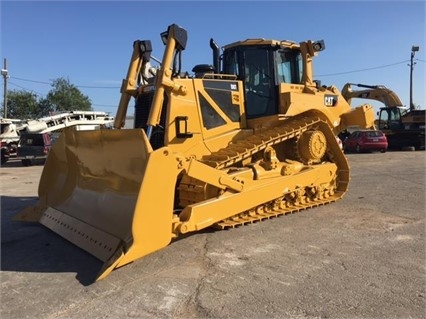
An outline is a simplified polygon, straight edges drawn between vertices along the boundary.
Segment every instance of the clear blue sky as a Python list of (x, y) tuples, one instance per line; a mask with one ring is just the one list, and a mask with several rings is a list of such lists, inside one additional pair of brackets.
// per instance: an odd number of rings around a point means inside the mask
[[(153, 44), (153, 56), (162, 58), (164, 48), (159, 35), (173, 22), (188, 30), (188, 43), (183, 55), (183, 70), (190, 72), (194, 64), (213, 63), (209, 41), (212, 37), (221, 46), (238, 40), (261, 37), (280, 40), (287, 39), (296, 41), (325, 39), (326, 49), (314, 60), (314, 77), (326, 85), (334, 85), (341, 89), (346, 82), (386, 85), (397, 93), (405, 105), (409, 105), (409, 64), (412, 45), (420, 46), (420, 51), (416, 53), (413, 83), (414, 103), (426, 109), (425, 92), (426, 32), (425, 22), (426, 8), (425, 1), (202, 1), (3, 1), (1, 3), (1, 65), (6, 57), (9, 74), (8, 85), (9, 90), (28, 90), (44, 97), (51, 88), (50, 84), (53, 79), (61, 77), (67, 78), (91, 99), (94, 110), (115, 113), (120, 96), (119, 87), (126, 74), (134, 39), (150, 39)], [(133, 101), (127, 114), (133, 114)], [(355, 100), (356, 104), (363, 104), (366, 100)], [(3, 89), (1, 89), (1, 101), (3, 101)]]

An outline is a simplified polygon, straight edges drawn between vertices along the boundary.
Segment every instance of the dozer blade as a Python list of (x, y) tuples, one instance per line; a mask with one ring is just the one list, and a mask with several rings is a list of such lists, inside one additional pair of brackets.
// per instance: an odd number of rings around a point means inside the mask
[(172, 237), (172, 227), (174, 192), (177, 174), (176, 161), (171, 151), (166, 147), (153, 151), (143, 130), (113, 130), (79, 131), (66, 128), (52, 148), (44, 167), (39, 186), (39, 206), (26, 209), (23, 214), (29, 219), (31, 214), (42, 214), (39, 222), (104, 262), (102, 269), (97, 279), (105, 278), (114, 268), (122, 266), (169, 244)]

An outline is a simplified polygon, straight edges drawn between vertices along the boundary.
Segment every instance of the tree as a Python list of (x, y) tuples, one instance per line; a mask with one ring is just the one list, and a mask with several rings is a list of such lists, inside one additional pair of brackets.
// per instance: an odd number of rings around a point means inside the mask
[(68, 79), (60, 78), (54, 80), (52, 85), (53, 89), (47, 94), (46, 100), (43, 105), (54, 112), (59, 112), (79, 110), (80, 111), (92, 111), (91, 102), (89, 98), (81, 93), (81, 91), (74, 85), (70, 83)]
[(49, 102), (49, 100), (45, 98), (41, 98), (38, 103), (39, 105), (38, 114), (37, 112), (36, 117), (45, 117), (50, 115), (55, 112), (53, 105)]
[[(16, 90), (8, 91), (8, 102), (7, 104), (8, 112), (7, 116), (11, 118), (26, 119), (33, 119), (48, 116), (55, 113), (73, 111), (92, 111), (91, 102), (89, 98), (81, 93), (81, 91), (67, 80), (63, 78), (58, 78), (53, 81), (52, 88), (48, 93), (46, 97), (38, 99), (36, 94), (34, 93), (23, 90)], [(4, 104), (1, 113), (2, 115), (4, 108)]]
[[(39, 106), (38, 105), (37, 96), (35, 93), (29, 92), (22, 90), (8, 90), (7, 94), (8, 98), (7, 107), (8, 111), (7, 112), (7, 117), (10, 118), (25, 119), (29, 119), (34, 118), (34, 115), (37, 114)], [(3, 114), (4, 106), (3, 104), (2, 112)]]

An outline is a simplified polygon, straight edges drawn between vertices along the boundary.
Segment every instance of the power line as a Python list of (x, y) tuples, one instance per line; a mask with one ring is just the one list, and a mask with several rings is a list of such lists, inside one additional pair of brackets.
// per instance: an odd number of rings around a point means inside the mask
[[(377, 69), (385, 68), (409, 62), (409, 60), (405, 60), (399, 62), (373, 67), (355, 70), (341, 72), (325, 74), (320, 74), (317, 76), (332, 76), (360, 72), (372, 70)], [(121, 87), (117, 86), (95, 86), (77, 85), (73, 85), (79, 88), (98, 89), (118, 89)], [(51, 85), (54, 83), (52, 82), (48, 82), (35, 80), (16, 77), (9, 77), (18, 80), (42, 84)], [(416, 60), (421, 62), (425, 62), (426, 61), (420, 59), (416, 59)]]
[(16, 77), (10, 76), (10, 78), (23, 81), (37, 83), (51, 85), (52, 83), (50, 82), (46, 82), (34, 80), (27, 79)]
[[(321, 77), (330, 76), (341, 75), (372, 70), (390, 67), (397, 65), (402, 64), (409, 62), (409, 60), (405, 60), (399, 62), (373, 67), (362, 69), (348, 71), (333, 73), (316, 75)], [(52, 86), (53, 82), (48, 82), (23, 78), (10, 76), (10, 78), (22, 81), (43, 84)], [(121, 87), (101, 86), (95, 86), (77, 85), (73, 85), (78, 88), (95, 89), (118, 89)], [(11, 84), (22, 89), (29, 91), (34, 92), (41, 96), (44, 95), (40, 93), (21, 86), (12, 82), (8, 82)], [(104, 107), (116, 107), (116, 105), (112, 105), (92, 104), (93, 106)], [(415, 60), (422, 62), (426, 61), (419, 59)]]
[(409, 62), (409, 60), (405, 60), (403, 61), (391, 64), (384, 65), (375, 67), (368, 68), (356, 70), (342, 72), (336, 73), (325, 74), (317, 75), (318, 76), (323, 76), (321, 77), (328, 76), (332, 76), (346, 74), (359, 72), (371, 70), (377, 69), (390, 67), (392, 66), (401, 64)]
[[(372, 70), (377, 69), (385, 68), (409, 62), (409, 60), (405, 60), (399, 62), (373, 67), (362, 69), (348, 71), (333, 73), (326, 74), (322, 74), (316, 75), (321, 77), (330, 76), (341, 75)], [(115, 86), (95, 86), (77, 85), (73, 85), (78, 88), (95, 89), (118, 89), (121, 87)], [(10, 77), (10, 78), (18, 80), (42, 84), (51, 85), (54, 83), (52, 82), (48, 82), (35, 80), (16, 77)], [(416, 59), (416, 60), (421, 62), (425, 62), (426, 61), (420, 59)]]
[(36, 93), (38, 95), (43, 96), (43, 94), (41, 93), (27, 88), (19, 85), (15, 83), (9, 81), (8, 83), (19, 88), (23, 89), (23, 90)]
[[(8, 83), (19, 88), (24, 90), (27, 91), (35, 93), (36, 95), (43, 96), (43, 94), (39, 92), (32, 90), (17, 84), (9, 81)], [(111, 108), (113, 107), (117, 107), (117, 105), (112, 105), (96, 104), (92, 103), (91, 105), (97, 107), (107, 107)]]
[[(29, 82), (42, 84), (51, 85), (54, 83), (52, 82), (48, 82), (35, 80), (22, 78), (17, 77), (13, 77), (11, 76), (10, 78), (23, 81)], [(94, 86), (76, 85), (73, 86), (80, 88), (84, 88), (103, 89), (118, 89), (121, 88), (117, 86), (115, 87), (96, 86)]]

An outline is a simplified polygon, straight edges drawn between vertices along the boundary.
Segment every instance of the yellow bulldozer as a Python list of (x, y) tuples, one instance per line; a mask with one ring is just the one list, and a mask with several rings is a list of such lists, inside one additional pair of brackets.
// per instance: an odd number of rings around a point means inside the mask
[[(192, 75), (181, 70), (181, 56), (187, 41), (187, 30), (173, 23), (161, 35), (165, 47), (160, 66), (155, 68), (150, 64), (152, 48), (149, 40), (135, 40), (129, 67), (121, 88), (121, 96), (113, 129), (78, 131), (71, 128), (65, 129), (50, 151), (39, 184), (39, 201), (37, 205), (28, 207), (16, 217), (21, 220), (35, 220), (87, 251), (104, 262), (96, 280), (104, 278), (113, 270), (164, 247), (181, 235), (211, 227), (221, 229), (230, 228), (330, 203), (342, 198), (348, 188), (350, 176), (348, 161), (336, 141), (336, 135), (349, 126), (374, 127), (374, 110), (367, 104), (352, 109), (335, 86), (323, 86), (313, 79), (312, 58), (325, 48), (324, 41), (307, 41), (299, 43), (286, 40), (248, 39), (230, 44), (221, 48), (210, 38), (213, 63), (194, 66)], [(131, 130), (123, 127), (131, 98), (135, 99), (135, 125)]]

